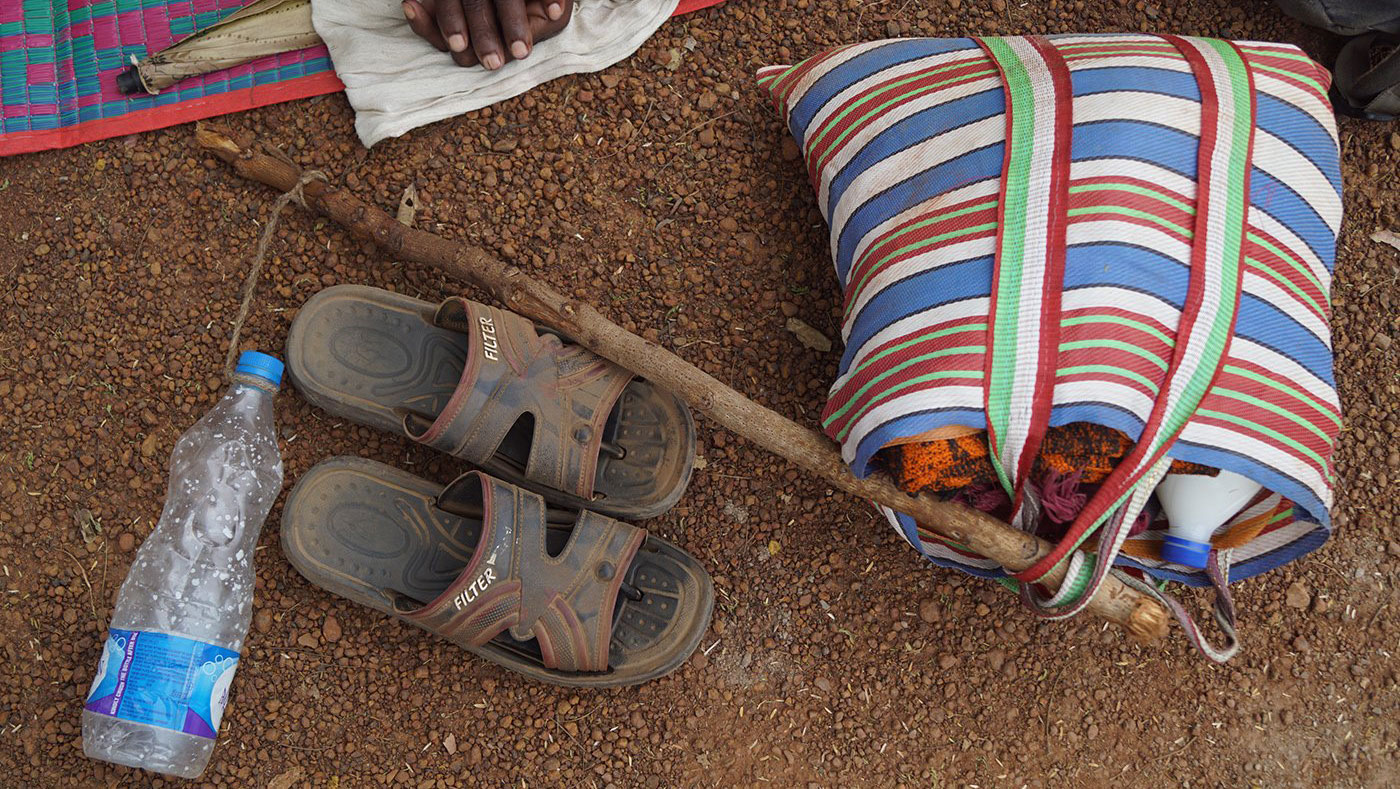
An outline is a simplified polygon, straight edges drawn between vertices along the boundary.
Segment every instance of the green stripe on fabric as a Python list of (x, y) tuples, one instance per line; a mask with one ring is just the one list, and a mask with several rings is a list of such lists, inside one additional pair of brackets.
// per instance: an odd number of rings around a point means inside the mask
[(1219, 395), (1244, 402), (1266, 410), (1304, 428), (1324, 441), (1328, 446), (1332, 445), (1333, 439), (1309, 421), (1288, 410), (1262, 399), (1217, 385), (1211, 391)]
[(1277, 67), (1264, 64), (1252, 63), (1249, 67), (1258, 71), (1269, 72), (1306, 83), (1320, 93), (1324, 95), (1328, 93), (1327, 89), (1320, 83), (1316, 80), (1310, 77)]
[(1312, 58), (1300, 52), (1293, 52), (1295, 53), (1261, 49), (1257, 47), (1241, 46), (1239, 48), (1242, 52), (1263, 57), (1273, 57), (1306, 63), (1315, 64)]
[(1062, 320), (1062, 326), (1072, 326), (1093, 323), (1108, 323), (1127, 326), (1149, 334), (1167, 345), (1174, 348), (1175, 344), (1174, 338), (1143, 322), (1134, 319), (1111, 315), (1086, 315)]
[(1136, 209), (1119, 206), (1101, 205), (1097, 206), (1087, 206), (1071, 209), (1066, 213), (1071, 217), (1081, 216), (1099, 213), (1115, 214), (1143, 219), (1162, 226), (1182, 235), (1188, 240), (1193, 239), (1194, 235), (1192, 230), (1150, 213)]
[(981, 322), (951, 327), (923, 333), (881, 351), (864, 360), (847, 374), (846, 378), (854, 378), (867, 369), (877, 364), (885, 358), (920, 343), (956, 334), (968, 332), (985, 332), (987, 325)]
[[(861, 109), (877, 96), (889, 91), (934, 75), (968, 67), (970, 63), (962, 62), (912, 74), (891, 84), (875, 89), (835, 115), (827, 119), (815, 133), (808, 138), (812, 140), (811, 147), (815, 146), (848, 115)], [(934, 92), (951, 83), (966, 79), (997, 74), (994, 66), (967, 75), (937, 82), (926, 86), (902, 93), (885, 101), (866, 112), (854, 122), (832, 143), (833, 147), (840, 144), (848, 135), (859, 129), (864, 122), (893, 105), (927, 93)]]
[[(848, 285), (852, 296), (848, 301), (848, 307), (854, 304), (869, 279), (881, 270), (890, 261), (908, 252), (936, 245), (941, 242), (956, 238), (984, 233), (997, 227), (997, 222), (989, 222), (936, 235), (918, 242), (900, 247), (884, 256), (874, 264), (864, 267), (860, 277), (854, 284)], [(990, 203), (972, 207), (925, 220), (899, 233), (896, 237), (902, 236), (928, 225), (964, 214), (971, 213), (995, 205), (995, 200)]]
[(1245, 262), (1248, 267), (1265, 275), (1282, 285), (1298, 297), (1300, 301), (1308, 305), (1315, 311), (1321, 314), (1327, 313), (1318, 302), (1295, 284), (1257, 259), (1246, 257)]
[(1340, 429), (1343, 422), (1328, 408), (1305, 392), (1237, 366), (1227, 364), (1224, 368), (1225, 372), (1244, 377), (1290, 395), (1310, 406), (1331, 421)]
[(1060, 343), (1059, 348), (1061, 352), (1085, 349), (1104, 348), (1111, 348), (1133, 354), (1149, 361), (1164, 371), (1169, 367), (1169, 363), (1154, 354), (1130, 343), (1109, 339), (1095, 339)]
[(1235, 424), (1256, 431), (1284, 444), (1297, 451), (1306, 455), (1317, 463), (1319, 467), (1326, 468), (1328, 464), (1323, 458), (1301, 443), (1280, 432), (1246, 419), (1230, 414), (1207, 409), (1199, 409), (1199, 414)]
[[(994, 302), (989, 374), (987, 382), (987, 419), (995, 441), (1003, 441), (1009, 427), (1011, 398), (1019, 363), (1017, 351), (1020, 345), (1019, 326), (1022, 312), (1020, 300), (1025, 254), (1024, 246), (1028, 223), (1026, 210), (1003, 211), (1003, 221), (998, 232), (998, 253), (995, 267)], [(1029, 204), (1032, 153), (1036, 144), (1035, 133), (1037, 98), (1031, 85), (1027, 68), (1013, 48), (1000, 38), (989, 38), (981, 40), (1003, 74), (1006, 111), (1010, 124), (1007, 135), (1007, 159), (1002, 178), (1001, 206), (1024, 207)], [(993, 446), (989, 455), (1002, 486), (1010, 495), (1015, 489), (1001, 461), (1001, 446)]]
[(1211, 211), (1221, 211), (1218, 307), (1206, 331), (1200, 358), (1196, 362), (1171, 413), (1165, 414), (1160, 430), (1152, 438), (1151, 449), (1154, 453), (1176, 437), (1204, 398), (1221, 364), (1233, 327), (1237, 305), (1247, 202), (1249, 198), (1245, 187), (1251, 151), (1250, 146), (1253, 129), (1253, 103), (1247, 67), (1231, 44), (1215, 39), (1192, 39), (1197, 43), (1214, 51), (1224, 64), (1222, 72), (1207, 77), (1228, 84), (1229, 96), (1219, 96), (1225, 103), (1218, 108), (1220, 116), (1231, 118), (1234, 122), (1216, 141), (1216, 145), (1227, 145), (1229, 154), (1224, 173), (1212, 171), (1211, 178), (1225, 178), (1226, 189), (1216, 191), (1210, 188), (1215, 184), (1200, 184), (1203, 194), (1223, 194), (1222, 205), (1213, 205)]
[(1149, 379), (1133, 371), (1108, 365), (1091, 364), (1063, 367), (1057, 370), (1057, 377), (1090, 373), (1122, 377), (1140, 384), (1152, 391), (1154, 395), (1159, 391), (1159, 386)]
[(1155, 199), (1187, 213), (1194, 217), (1196, 213), (1195, 206), (1158, 191), (1134, 184), (1116, 183), (1100, 183), (1098, 184), (1084, 184), (1070, 187), (1069, 194), (1076, 194), (1093, 191), (1123, 191)]
[(1253, 233), (1247, 233), (1246, 238), (1251, 242), (1265, 248), (1289, 264), (1300, 273), (1322, 293), (1326, 294), (1327, 290), (1308, 267), (1289, 253), (1263, 238)]
[(967, 371), (953, 370), (932, 373), (906, 380), (884, 391), (876, 398), (872, 400), (850, 419), (847, 425), (839, 433), (839, 440), (844, 440), (854, 425), (868, 410), (901, 390), (927, 382), (932, 381), (958, 377), (974, 378), (979, 374), (975, 371)]
[[(851, 394), (846, 403), (838, 410), (832, 413), (823, 423), (828, 426), (841, 417), (867, 392), (888, 377), (920, 363), (943, 357), (971, 353), (985, 353), (985, 347), (980, 345), (970, 345), (947, 348), (910, 358), (880, 373)], [(869, 402), (853, 415), (850, 421), (855, 422), (870, 406)], [(968, 373), (974, 377), (976, 373)]]

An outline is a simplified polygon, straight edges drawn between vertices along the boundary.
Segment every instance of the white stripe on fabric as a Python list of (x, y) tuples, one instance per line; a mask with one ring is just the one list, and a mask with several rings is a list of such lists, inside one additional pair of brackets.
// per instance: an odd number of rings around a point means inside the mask
[(1256, 127), (1254, 138), (1255, 154), (1253, 163), (1270, 176), (1294, 190), (1301, 199), (1313, 208), (1335, 236), (1339, 231), (1343, 208), (1341, 199), (1324, 173), (1309, 159), (1271, 134)]
[(1276, 98), (1309, 115), (1328, 133), (1335, 142), (1339, 140), (1334, 115), (1330, 106), (1324, 102), (1320, 102), (1314, 94), (1286, 78), (1264, 70), (1251, 68), (1251, 72), (1257, 92)]
[(995, 254), (996, 238), (989, 235), (920, 253), (894, 264), (887, 264), (876, 274), (870, 278), (849, 311), (850, 319), (845, 322), (842, 329), (843, 340), (848, 341), (851, 329), (863, 308), (884, 289), (913, 274), (928, 272), (981, 257), (988, 257)]
[(1101, 311), (1107, 308), (1123, 310), (1150, 320), (1160, 325), (1168, 336), (1174, 336), (1180, 321), (1181, 311), (1158, 299), (1139, 292), (1113, 286), (1095, 286), (1068, 290), (1062, 296), (1062, 313), (1074, 310), (1088, 310)]
[(1296, 295), (1280, 286), (1272, 279), (1258, 273), (1249, 267), (1245, 268), (1243, 282), (1243, 291), (1252, 295), (1279, 309), (1290, 319), (1313, 335), (1331, 351), (1332, 341), (1328, 327), (1314, 311), (1301, 303)]
[(1196, 181), (1150, 162), (1115, 157), (1076, 161), (1071, 164), (1071, 181), (1101, 178), (1132, 178), (1154, 184), (1171, 193), (1190, 205), (1194, 205), (1196, 190)]
[(1161, 38), (1153, 34), (1124, 33), (1120, 34), (1096, 35), (1074, 34), (1053, 34), (1046, 37), (1058, 47), (1073, 44), (1103, 44), (1107, 45), (1129, 43), (1164, 43)]
[[(1034, 97), (1045, 97), (1045, 101), (1022, 109), (1033, 114), (1028, 138), (1021, 143), (1030, 146), (1026, 191), (1024, 237), (1012, 240), (1021, 246), (1021, 259), (1007, 259), (1005, 263), (1020, 268), (1019, 292), (1009, 300), (1004, 294), (996, 301), (1018, 312), (1012, 357), (1001, 361), (1015, 364), (1004, 432), (997, 437), (1001, 467), (1010, 482), (1019, 490), (1018, 469), (1022, 454), (1035, 448), (1027, 446), (1036, 402), (1036, 386), (1041, 365), (1040, 342), (1043, 296), (1049, 274), (1049, 228), (1053, 178), (1055, 167), (1057, 121), (1061, 113), (1070, 111), (1070, 105), (1057, 103), (1054, 77), (1044, 57), (1026, 37), (1010, 37), (1002, 40), (1018, 59), (1025, 70), (1030, 92)], [(1004, 235), (1008, 230), (1003, 226), (998, 231)], [(1008, 109), (1014, 111), (1008, 94)]]
[[(841, 108), (846, 101), (882, 83), (959, 61), (968, 61), (970, 65), (980, 59), (986, 60), (981, 48), (972, 49), (938, 53), (894, 66), (871, 74), (855, 82), (843, 89), (819, 109), (807, 127), (810, 132), (815, 133)], [(905, 101), (918, 109), (926, 109), (925, 99), (935, 101), (944, 88), (936, 92), (923, 94), (917, 101)], [(871, 107), (863, 107), (851, 113), (858, 117), (868, 111)], [(883, 114), (900, 109), (902, 105), (884, 109)], [(986, 68), (994, 69), (992, 63), (986, 61)], [(903, 90), (909, 89), (906, 85)]]
[(1294, 386), (1320, 401), (1336, 409), (1340, 414), (1340, 408), (1336, 390), (1310, 372), (1300, 364), (1268, 348), (1240, 335), (1235, 335), (1232, 339), (1227, 365), (1232, 360), (1246, 362), (1272, 372), (1276, 375), (1293, 382)]
[(888, 43), (883, 40), (852, 45), (835, 54), (804, 74), (785, 91), (787, 98), (785, 104), (789, 111), (797, 105), (816, 82), (828, 73), (844, 63), (864, 53)]
[(860, 260), (868, 248), (888, 232), (899, 226), (939, 212), (958, 204), (982, 198), (987, 199), (995, 197), (999, 194), (999, 176), (994, 176), (950, 191), (937, 194), (882, 222), (859, 240), (852, 255), (852, 262)]
[(1331, 492), (1324, 475), (1311, 463), (1301, 459), (1303, 455), (1280, 450), (1271, 443), (1255, 438), (1252, 432), (1242, 427), (1224, 427), (1213, 424), (1204, 424), (1193, 419), (1181, 433), (1180, 440), (1190, 443), (1220, 448), (1245, 456), (1268, 466), (1306, 486), (1321, 498), (1328, 509), (1331, 505)]
[[(997, 140), (985, 129), (1005, 127), (1004, 115), (999, 113), (985, 119), (950, 130), (874, 164), (851, 182), (844, 192), (841, 204), (864, 203), (864, 199), (903, 179)], [(835, 212), (828, 213), (831, 183), (850, 161), (874, 138), (898, 122), (916, 114), (952, 101), (989, 90), (999, 84), (999, 77), (994, 73), (989, 77), (950, 87), (928, 97), (927, 101), (901, 103), (875, 118), (844, 140), (841, 148), (827, 162), (819, 177), (817, 195), (820, 211), (832, 217), (833, 228), (837, 225)], [(875, 185), (866, 185), (873, 172), (882, 169), (898, 176)], [(898, 170), (887, 166), (893, 162), (900, 164)], [(847, 217), (842, 215), (839, 224), (843, 227)], [(847, 207), (847, 213), (853, 212), (857, 206)], [(837, 231), (833, 230), (833, 240), (838, 236)]]
[(1248, 220), (1251, 227), (1271, 237), (1276, 241), (1274, 245), (1289, 253), (1291, 257), (1300, 262), (1309, 270), (1322, 286), (1325, 295), (1330, 299), (1332, 275), (1322, 263), (1321, 259), (1288, 227), (1280, 223), (1267, 213), (1251, 204), (1249, 208)]
[(1068, 406), (1077, 404), (1090, 405), (1097, 403), (1106, 403), (1116, 406), (1133, 414), (1141, 421), (1145, 423), (1150, 415), (1154, 400), (1151, 396), (1143, 394), (1129, 385), (1116, 383), (1112, 378), (1106, 377), (1102, 379), (1064, 382), (1058, 382), (1055, 387), (1054, 402), (1055, 407)]
[[(1139, 56), (1106, 53), (1100, 56), (1077, 58), (1067, 61), (1068, 68), (1072, 72), (1105, 68), (1147, 68), (1179, 73), (1190, 72), (1189, 64), (1180, 59), (1157, 56)], [(1114, 95), (1116, 92), (1096, 95)], [(1087, 96), (1079, 96), (1076, 100), (1087, 98)], [(1073, 54), (1073, 50), (1063, 54)], [(1163, 96), (1155, 93), (1151, 96)], [(1124, 92), (1138, 92), (1125, 90)]]
[(1123, 219), (1109, 219), (1085, 220), (1072, 216), (1073, 222), (1067, 227), (1066, 244), (1071, 247), (1087, 244), (1102, 243), (1122, 243), (1129, 240), (1136, 246), (1149, 248), (1188, 268), (1191, 263), (1191, 248), (1189, 244), (1167, 230), (1153, 225), (1140, 224)]
[(892, 340), (932, 331), (943, 325), (954, 321), (975, 318), (987, 319), (989, 307), (989, 297), (976, 297), (933, 307), (902, 318), (884, 327), (877, 332), (853, 354), (849, 371), (838, 379), (830, 390), (837, 391), (870, 354)]
[(1125, 90), (1075, 97), (1073, 110), (1075, 125), (1104, 121), (1138, 121), (1174, 129), (1199, 138), (1201, 130), (1201, 105), (1198, 101), (1154, 93)]

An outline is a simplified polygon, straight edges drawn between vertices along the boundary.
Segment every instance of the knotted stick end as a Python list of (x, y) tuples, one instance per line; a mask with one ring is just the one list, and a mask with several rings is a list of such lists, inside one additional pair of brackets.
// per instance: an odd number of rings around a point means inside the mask
[(1163, 607), (1147, 597), (1143, 597), (1137, 601), (1127, 623), (1127, 629), (1130, 636), (1136, 643), (1147, 644), (1165, 636), (1168, 629), (1168, 619)]

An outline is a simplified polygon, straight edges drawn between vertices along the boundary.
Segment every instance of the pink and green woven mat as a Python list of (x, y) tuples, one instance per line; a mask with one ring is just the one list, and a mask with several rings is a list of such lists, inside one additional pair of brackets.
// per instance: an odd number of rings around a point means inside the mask
[(159, 95), (123, 96), (114, 81), (134, 55), (138, 60), (210, 25), (241, 7), (248, 0), (0, 0), (0, 156), (71, 146), (110, 137), (161, 128), (198, 119), (341, 90), (325, 48), (320, 46), (260, 59), (240, 66), (192, 78)]

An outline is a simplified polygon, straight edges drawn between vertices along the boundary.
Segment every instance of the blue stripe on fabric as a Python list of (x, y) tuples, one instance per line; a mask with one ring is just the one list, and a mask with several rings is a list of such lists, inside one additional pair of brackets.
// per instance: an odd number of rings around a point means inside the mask
[(849, 466), (856, 477), (865, 478), (877, 468), (872, 462), (873, 456), (893, 440), (948, 426), (964, 426), (979, 429), (986, 429), (985, 413), (980, 409), (951, 408), (906, 412), (868, 432), (858, 445), (855, 457)]
[(1153, 93), (1200, 101), (1199, 87), (1193, 74), (1164, 69), (1141, 66), (1107, 66), (1071, 70), (1071, 80), (1075, 97), (1111, 92), (1130, 91)]
[(1324, 343), (1311, 332), (1274, 305), (1252, 294), (1242, 293), (1240, 301), (1235, 333), (1275, 352), (1299, 364), (1330, 387), (1336, 389), (1332, 366), (1332, 353)]
[(1264, 212), (1289, 229), (1303, 241), (1322, 262), (1329, 272), (1334, 271), (1335, 245), (1335, 235), (1312, 206), (1305, 201), (1289, 186), (1279, 181), (1256, 167), (1251, 167), (1250, 182), (1250, 199), (1253, 208)]
[(1327, 131), (1308, 113), (1287, 102), (1259, 92), (1256, 96), (1256, 121), (1259, 128), (1271, 134), (1296, 150), (1321, 170), (1335, 189), (1340, 198), (1342, 194), (1342, 180), (1339, 157), (1336, 145)]
[[(915, 205), (933, 196), (998, 176), (1004, 159), (1004, 143), (998, 142), (959, 156), (927, 169), (914, 172), (906, 179), (869, 198), (851, 213), (836, 242), (836, 262), (838, 276), (844, 287), (855, 248), (863, 237), (880, 225)], [(847, 169), (837, 176), (843, 183), (833, 182), (828, 205), (828, 212), (835, 210), (841, 193), (858, 171), (850, 171), (852, 176), (846, 177)], [(997, 90), (979, 96), (992, 96), (999, 107), (1002, 97), (1001, 90)], [(873, 165), (895, 151), (890, 151), (863, 165)], [(902, 144), (901, 148), (924, 142), (923, 138)], [(950, 127), (963, 125), (955, 120)], [(856, 156), (863, 159), (866, 150)]]
[(805, 146), (808, 127), (821, 108), (849, 86), (879, 72), (903, 63), (939, 54), (958, 51), (978, 49), (978, 45), (969, 38), (955, 39), (907, 39), (891, 41), (854, 57), (832, 69), (818, 78), (793, 107), (789, 115), (789, 122), (794, 138)]
[(911, 275), (882, 289), (866, 303), (853, 319), (848, 341), (840, 363), (840, 373), (845, 375), (855, 355), (878, 332), (902, 319), (948, 304), (971, 298), (990, 296), (993, 256), (988, 255), (924, 270)]
[(1149, 122), (1132, 120), (1106, 120), (1076, 124), (1073, 128), (1071, 159), (1075, 161), (1108, 158), (1128, 158), (1151, 163), (1189, 178), (1196, 178), (1199, 142), (1198, 136), (1169, 127)]

